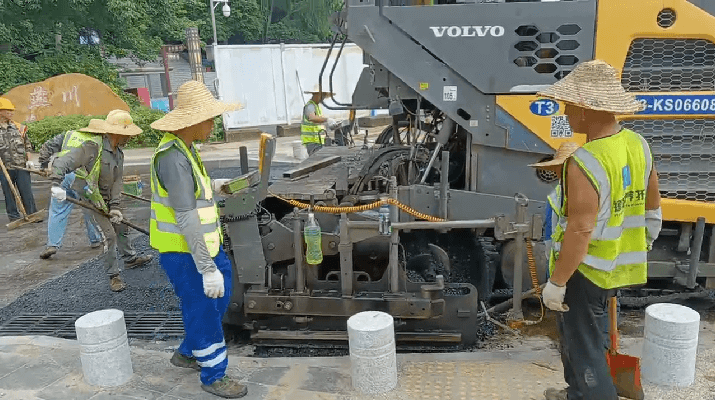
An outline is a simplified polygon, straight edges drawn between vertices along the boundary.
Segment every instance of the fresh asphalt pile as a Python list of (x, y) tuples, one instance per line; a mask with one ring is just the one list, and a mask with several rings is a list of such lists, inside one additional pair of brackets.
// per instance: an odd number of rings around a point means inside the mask
[(56, 279), (27, 292), (5, 308), (0, 309), (0, 325), (16, 316), (32, 314), (73, 313), (85, 313), (108, 308), (114, 308), (128, 312), (144, 311), (151, 312), (180, 312), (178, 300), (163, 270), (159, 264), (158, 253), (149, 247), (148, 237), (142, 236), (134, 240), (134, 248), (141, 253), (151, 254), (155, 257), (150, 263), (138, 268), (122, 271), (121, 276), (128, 286), (124, 291), (117, 293), (112, 292), (109, 287), (109, 278), (103, 265), (95, 258), (84, 263), (77, 268)]

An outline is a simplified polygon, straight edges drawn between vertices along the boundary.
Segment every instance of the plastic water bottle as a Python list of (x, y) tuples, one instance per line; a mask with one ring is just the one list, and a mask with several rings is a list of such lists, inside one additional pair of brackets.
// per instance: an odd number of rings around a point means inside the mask
[(389, 205), (385, 204), (380, 207), (378, 214), (379, 216), (379, 233), (382, 235), (390, 235), (392, 231), (390, 216), (390, 210)]
[(318, 265), (323, 261), (321, 228), (315, 218), (313, 213), (309, 213), (308, 220), (304, 228), (304, 237), (306, 244), (306, 263), (313, 265)]

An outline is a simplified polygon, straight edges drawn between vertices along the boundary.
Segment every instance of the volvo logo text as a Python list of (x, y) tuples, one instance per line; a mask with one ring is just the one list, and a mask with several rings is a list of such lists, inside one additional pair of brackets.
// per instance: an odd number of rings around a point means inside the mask
[(500, 37), (504, 35), (505, 31), (504, 27), (500, 26), (443, 26), (439, 27), (430, 27), (436, 37), (440, 38), (445, 36), (445, 34), (450, 37), (486, 37), (484, 36)]

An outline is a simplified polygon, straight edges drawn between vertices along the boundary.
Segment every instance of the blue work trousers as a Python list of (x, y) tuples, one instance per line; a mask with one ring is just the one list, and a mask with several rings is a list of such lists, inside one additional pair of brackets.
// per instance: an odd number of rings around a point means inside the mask
[(203, 384), (208, 385), (223, 377), (228, 364), (226, 345), (222, 325), (223, 317), (227, 310), (231, 295), (232, 283), (232, 266), (222, 247), (214, 260), (219, 271), (223, 274), (225, 291), (224, 296), (216, 299), (209, 298), (204, 294), (202, 276), (198, 271), (190, 253), (162, 253), (160, 261), (176, 293), (180, 300), (185, 333), (185, 337), (178, 350), (183, 355), (187, 357), (195, 357), (201, 367), (200, 379)]
[[(61, 247), (63, 239), (72, 209), (75, 205), (67, 201), (61, 202), (54, 198), (51, 198), (48, 223), (48, 235), (47, 246)], [(103, 239), (97, 227), (97, 223), (92, 212), (84, 208), (82, 209), (88, 237), (91, 244), (102, 242)], [(75, 172), (65, 175), (61, 187), (67, 192), (67, 196), (75, 199), (79, 199), (78, 194), (71, 187), (75, 180)]]

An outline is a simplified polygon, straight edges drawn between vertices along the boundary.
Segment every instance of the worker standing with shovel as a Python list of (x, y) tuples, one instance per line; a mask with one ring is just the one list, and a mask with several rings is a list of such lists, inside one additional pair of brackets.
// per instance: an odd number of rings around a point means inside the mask
[[(85, 183), (84, 194), (96, 208), (108, 214), (109, 218), (100, 216), (96, 219), (105, 237), (105, 247), (101, 260), (105, 264), (110, 280), (111, 291), (118, 292), (124, 290), (126, 286), (119, 276), (120, 271), (117, 258), (117, 239), (126, 240), (123, 246), (129, 246), (126, 229), (122, 224), (123, 216), (119, 208), (121, 192), (123, 187), (122, 177), (124, 156), (121, 148), (133, 136), (139, 135), (143, 131), (134, 124), (129, 113), (122, 110), (113, 110), (107, 116), (106, 120), (92, 119), (88, 127), (75, 131), (69, 131), (65, 135), (61, 154), (53, 161), (51, 178), (53, 181), (52, 198), (60, 202), (67, 201), (67, 191), (60, 186), (66, 175), (75, 172)], [(135, 253), (133, 259), (125, 260), (125, 268), (129, 262), (133, 266), (144, 265), (153, 258), (148, 255), (138, 256), (130, 246), (127, 251)]]
[[(15, 108), (11, 101), (5, 98), (0, 98), (0, 158), (9, 176), (9, 181), (4, 172), (0, 172), (0, 182), (5, 198), (6, 211), (11, 223), (26, 216), (19, 213), (18, 206), (24, 206), (24, 212), (29, 215), (37, 212), (31, 185), (31, 177), (29, 172), (12, 168), (12, 166), (33, 167), (27, 159), (27, 155), (31, 150), (29, 143), (16, 125), (12, 120)], [(18, 204), (14, 195), (12, 185), (16, 187), (17, 193), (21, 199), (22, 204)]]
[(614, 297), (618, 288), (644, 284), (647, 280), (647, 251), (659, 233), (662, 219), (657, 177), (650, 148), (642, 136), (620, 126), (615, 116), (642, 111), (642, 105), (621, 86), (617, 71), (605, 62), (596, 60), (580, 64), (566, 77), (539, 94), (566, 103), (565, 112), (573, 131), (587, 134), (587, 143), (573, 153), (564, 166), (562, 183), (564, 188), (561, 214), (568, 218), (565, 226), (558, 224), (552, 238), (553, 253), (549, 266), (551, 273), (543, 292), (544, 305), (558, 313), (557, 319), (565, 381), (569, 385), (565, 390), (547, 389), (545, 396), (547, 400), (618, 400), (618, 393), (611, 375), (606, 355), (605, 324), (609, 300)]

